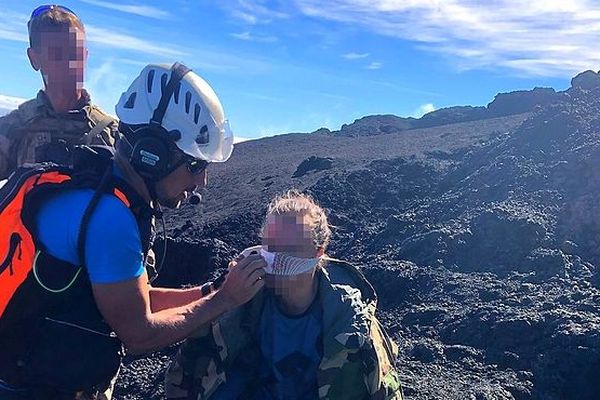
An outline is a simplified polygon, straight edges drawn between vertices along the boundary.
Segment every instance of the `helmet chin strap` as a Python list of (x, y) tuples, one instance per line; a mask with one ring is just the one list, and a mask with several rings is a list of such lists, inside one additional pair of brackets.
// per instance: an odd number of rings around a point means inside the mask
[(157, 183), (152, 180), (147, 178), (143, 178), (153, 203), (153, 209), (156, 206), (160, 207), (158, 202), (156, 188), (156, 184)]

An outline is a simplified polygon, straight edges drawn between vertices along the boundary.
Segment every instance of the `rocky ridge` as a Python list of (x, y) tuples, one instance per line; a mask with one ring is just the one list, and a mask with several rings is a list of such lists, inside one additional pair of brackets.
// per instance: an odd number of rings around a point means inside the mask
[[(343, 124), (340, 130), (331, 132), (327, 128), (322, 128), (316, 132), (325, 132), (337, 135), (354, 136), (388, 134), (408, 130), (445, 125), (462, 122), (474, 121), (532, 112), (539, 108), (557, 102), (561, 102), (566, 92), (557, 92), (552, 88), (545, 88), (537, 87), (531, 90), (523, 90), (497, 94), (492, 102), (485, 106), (456, 106), (439, 109), (426, 114), (419, 118), (409, 117), (405, 118), (392, 115), (376, 115), (368, 116), (355, 120), (352, 124)], [(573, 78), (570, 88), (578, 88), (587, 90), (592, 89), (600, 85), (600, 77), (595, 71), (585, 71)]]

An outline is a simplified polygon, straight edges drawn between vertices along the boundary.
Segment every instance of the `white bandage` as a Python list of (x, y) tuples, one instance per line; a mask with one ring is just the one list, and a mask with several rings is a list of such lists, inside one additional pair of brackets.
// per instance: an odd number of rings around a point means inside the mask
[(262, 256), (267, 264), (265, 270), (266, 274), (284, 276), (292, 276), (304, 273), (309, 272), (315, 268), (321, 259), (321, 257), (315, 258), (304, 258), (291, 256), (284, 253), (268, 252), (261, 246), (254, 246), (244, 250), (242, 254), (245, 258), (253, 252)]

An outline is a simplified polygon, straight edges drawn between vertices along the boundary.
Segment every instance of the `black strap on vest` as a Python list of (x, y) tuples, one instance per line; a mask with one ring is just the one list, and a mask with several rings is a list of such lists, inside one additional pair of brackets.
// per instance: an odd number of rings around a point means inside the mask
[(102, 196), (105, 192), (113, 174), (113, 164), (111, 159), (103, 175), (99, 185), (85, 211), (79, 229), (77, 243), (77, 250), (81, 267), (85, 266), (85, 245), (89, 223), (91, 219), (92, 215)]
[(191, 69), (184, 65), (176, 61), (171, 68), (171, 76), (169, 81), (162, 92), (161, 98), (157, 107), (154, 112), (150, 122), (152, 124), (161, 125), (169, 102), (177, 86), (183, 78)]

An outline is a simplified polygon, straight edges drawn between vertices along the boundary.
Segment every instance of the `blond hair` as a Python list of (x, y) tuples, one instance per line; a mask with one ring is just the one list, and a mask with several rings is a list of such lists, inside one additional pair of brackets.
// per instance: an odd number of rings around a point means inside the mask
[(38, 16), (34, 17), (28, 22), (28, 26), (30, 47), (38, 50), (41, 44), (41, 34), (47, 32), (58, 32), (67, 31), (71, 28), (77, 28), (84, 32), (86, 31), (80, 19), (75, 15), (59, 7), (52, 7)]
[[(290, 190), (276, 197), (268, 204), (266, 217), (273, 215), (280, 215), (288, 213), (293, 213), (308, 216), (314, 244), (317, 248), (325, 249), (330, 241), (331, 235), (331, 231), (325, 210), (319, 206), (316, 202), (310, 195), (302, 193), (296, 190)], [(265, 228), (263, 224), (263, 233)]]

